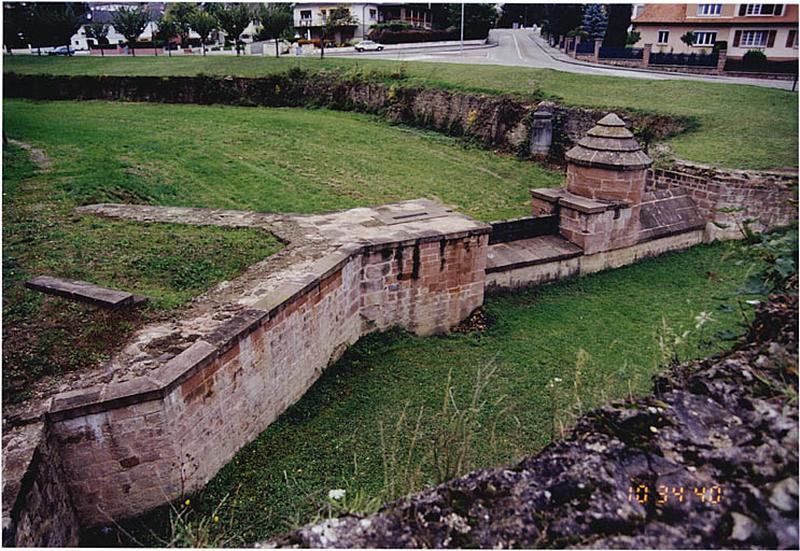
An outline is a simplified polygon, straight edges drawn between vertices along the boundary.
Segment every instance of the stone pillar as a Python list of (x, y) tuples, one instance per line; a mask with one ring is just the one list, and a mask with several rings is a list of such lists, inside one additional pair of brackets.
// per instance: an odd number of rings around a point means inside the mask
[(597, 38), (594, 42), (594, 60), (596, 63), (599, 62), (600, 58), (600, 50), (602, 43), (602, 39)]
[(537, 157), (544, 157), (548, 155), (552, 141), (552, 128), (554, 104), (546, 101), (540, 103), (534, 113), (530, 137), (530, 154)]
[(652, 50), (652, 44), (648, 43), (649, 44), (644, 44), (643, 49), (643, 56), (642, 61), (643, 67), (648, 67), (650, 64), (650, 58)]
[(719, 50), (718, 53), (718, 58), (716, 70), (716, 74), (720, 74), (720, 75), (724, 73), (725, 66), (727, 58), (727, 50)]
[(574, 47), (572, 52), (572, 56), (573, 58), (577, 58), (577, 49), (579, 44), (581, 44), (582, 40), (580, 36), (576, 36), (574, 40)]

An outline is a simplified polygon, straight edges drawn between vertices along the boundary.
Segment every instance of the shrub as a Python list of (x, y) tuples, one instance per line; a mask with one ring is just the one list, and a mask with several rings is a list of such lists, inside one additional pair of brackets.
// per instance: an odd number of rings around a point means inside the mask
[(766, 66), (767, 59), (766, 55), (762, 52), (758, 50), (749, 50), (743, 55), (742, 61), (745, 67), (756, 69), (762, 67)]

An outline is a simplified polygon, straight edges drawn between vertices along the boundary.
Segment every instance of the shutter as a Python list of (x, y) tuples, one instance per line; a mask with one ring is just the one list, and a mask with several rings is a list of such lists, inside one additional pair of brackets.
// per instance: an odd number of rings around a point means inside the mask
[(793, 29), (789, 30), (787, 39), (786, 44), (786, 48), (790, 48), (793, 47), (797, 31), (797, 30)]
[(744, 16), (746, 15), (747, 5), (748, 4), (741, 4), (739, 10), (739, 16)]
[(738, 47), (740, 43), (742, 32), (741, 30), (736, 30), (734, 36), (733, 47)]
[(774, 47), (777, 31), (775, 30), (770, 30), (768, 34), (767, 45), (768, 49)]

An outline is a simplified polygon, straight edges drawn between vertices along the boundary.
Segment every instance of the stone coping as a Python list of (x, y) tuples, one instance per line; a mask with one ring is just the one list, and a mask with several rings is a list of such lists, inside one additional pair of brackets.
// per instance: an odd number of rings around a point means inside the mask
[(530, 189), (531, 197), (562, 206), (587, 214), (593, 214), (621, 208), (627, 208), (631, 205), (625, 202), (617, 202), (596, 200), (584, 197), (571, 193), (565, 188), (538, 188), (540, 189)]
[[(219, 357), (241, 340), (340, 271), (348, 261), (360, 255), (444, 240), (454, 240), (491, 233), (491, 226), (474, 220), (432, 201), (416, 200), (386, 205), (377, 209), (361, 208), (329, 214), (306, 216), (286, 216), (311, 242), (323, 242), (328, 246), (298, 273), (294, 272), (291, 263), (272, 275), (279, 283), (273, 287), (258, 287), (247, 302), (240, 302), (229, 319), (209, 327), (186, 348), (160, 365), (151, 367), (144, 373), (127, 380), (108, 382), (55, 394), (44, 415), (53, 420), (62, 420), (162, 398), (187, 379)], [(99, 205), (94, 209), (83, 207), (83, 211), (145, 221), (199, 223), (228, 226), (255, 226), (267, 229), (279, 220), (270, 215), (263, 217), (241, 211), (147, 207), (138, 209), (130, 205)], [(300, 262), (308, 261), (294, 248)]]

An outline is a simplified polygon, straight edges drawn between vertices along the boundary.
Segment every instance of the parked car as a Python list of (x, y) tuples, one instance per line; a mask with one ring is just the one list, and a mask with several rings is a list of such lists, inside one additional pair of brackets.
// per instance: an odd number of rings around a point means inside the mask
[(384, 46), (373, 41), (369, 40), (363, 40), (355, 46), (355, 50), (359, 52), (370, 51), (382, 51), (384, 48)]
[(48, 52), (48, 55), (59, 55), (70, 56), (74, 55), (74, 50), (67, 46), (59, 46)]

